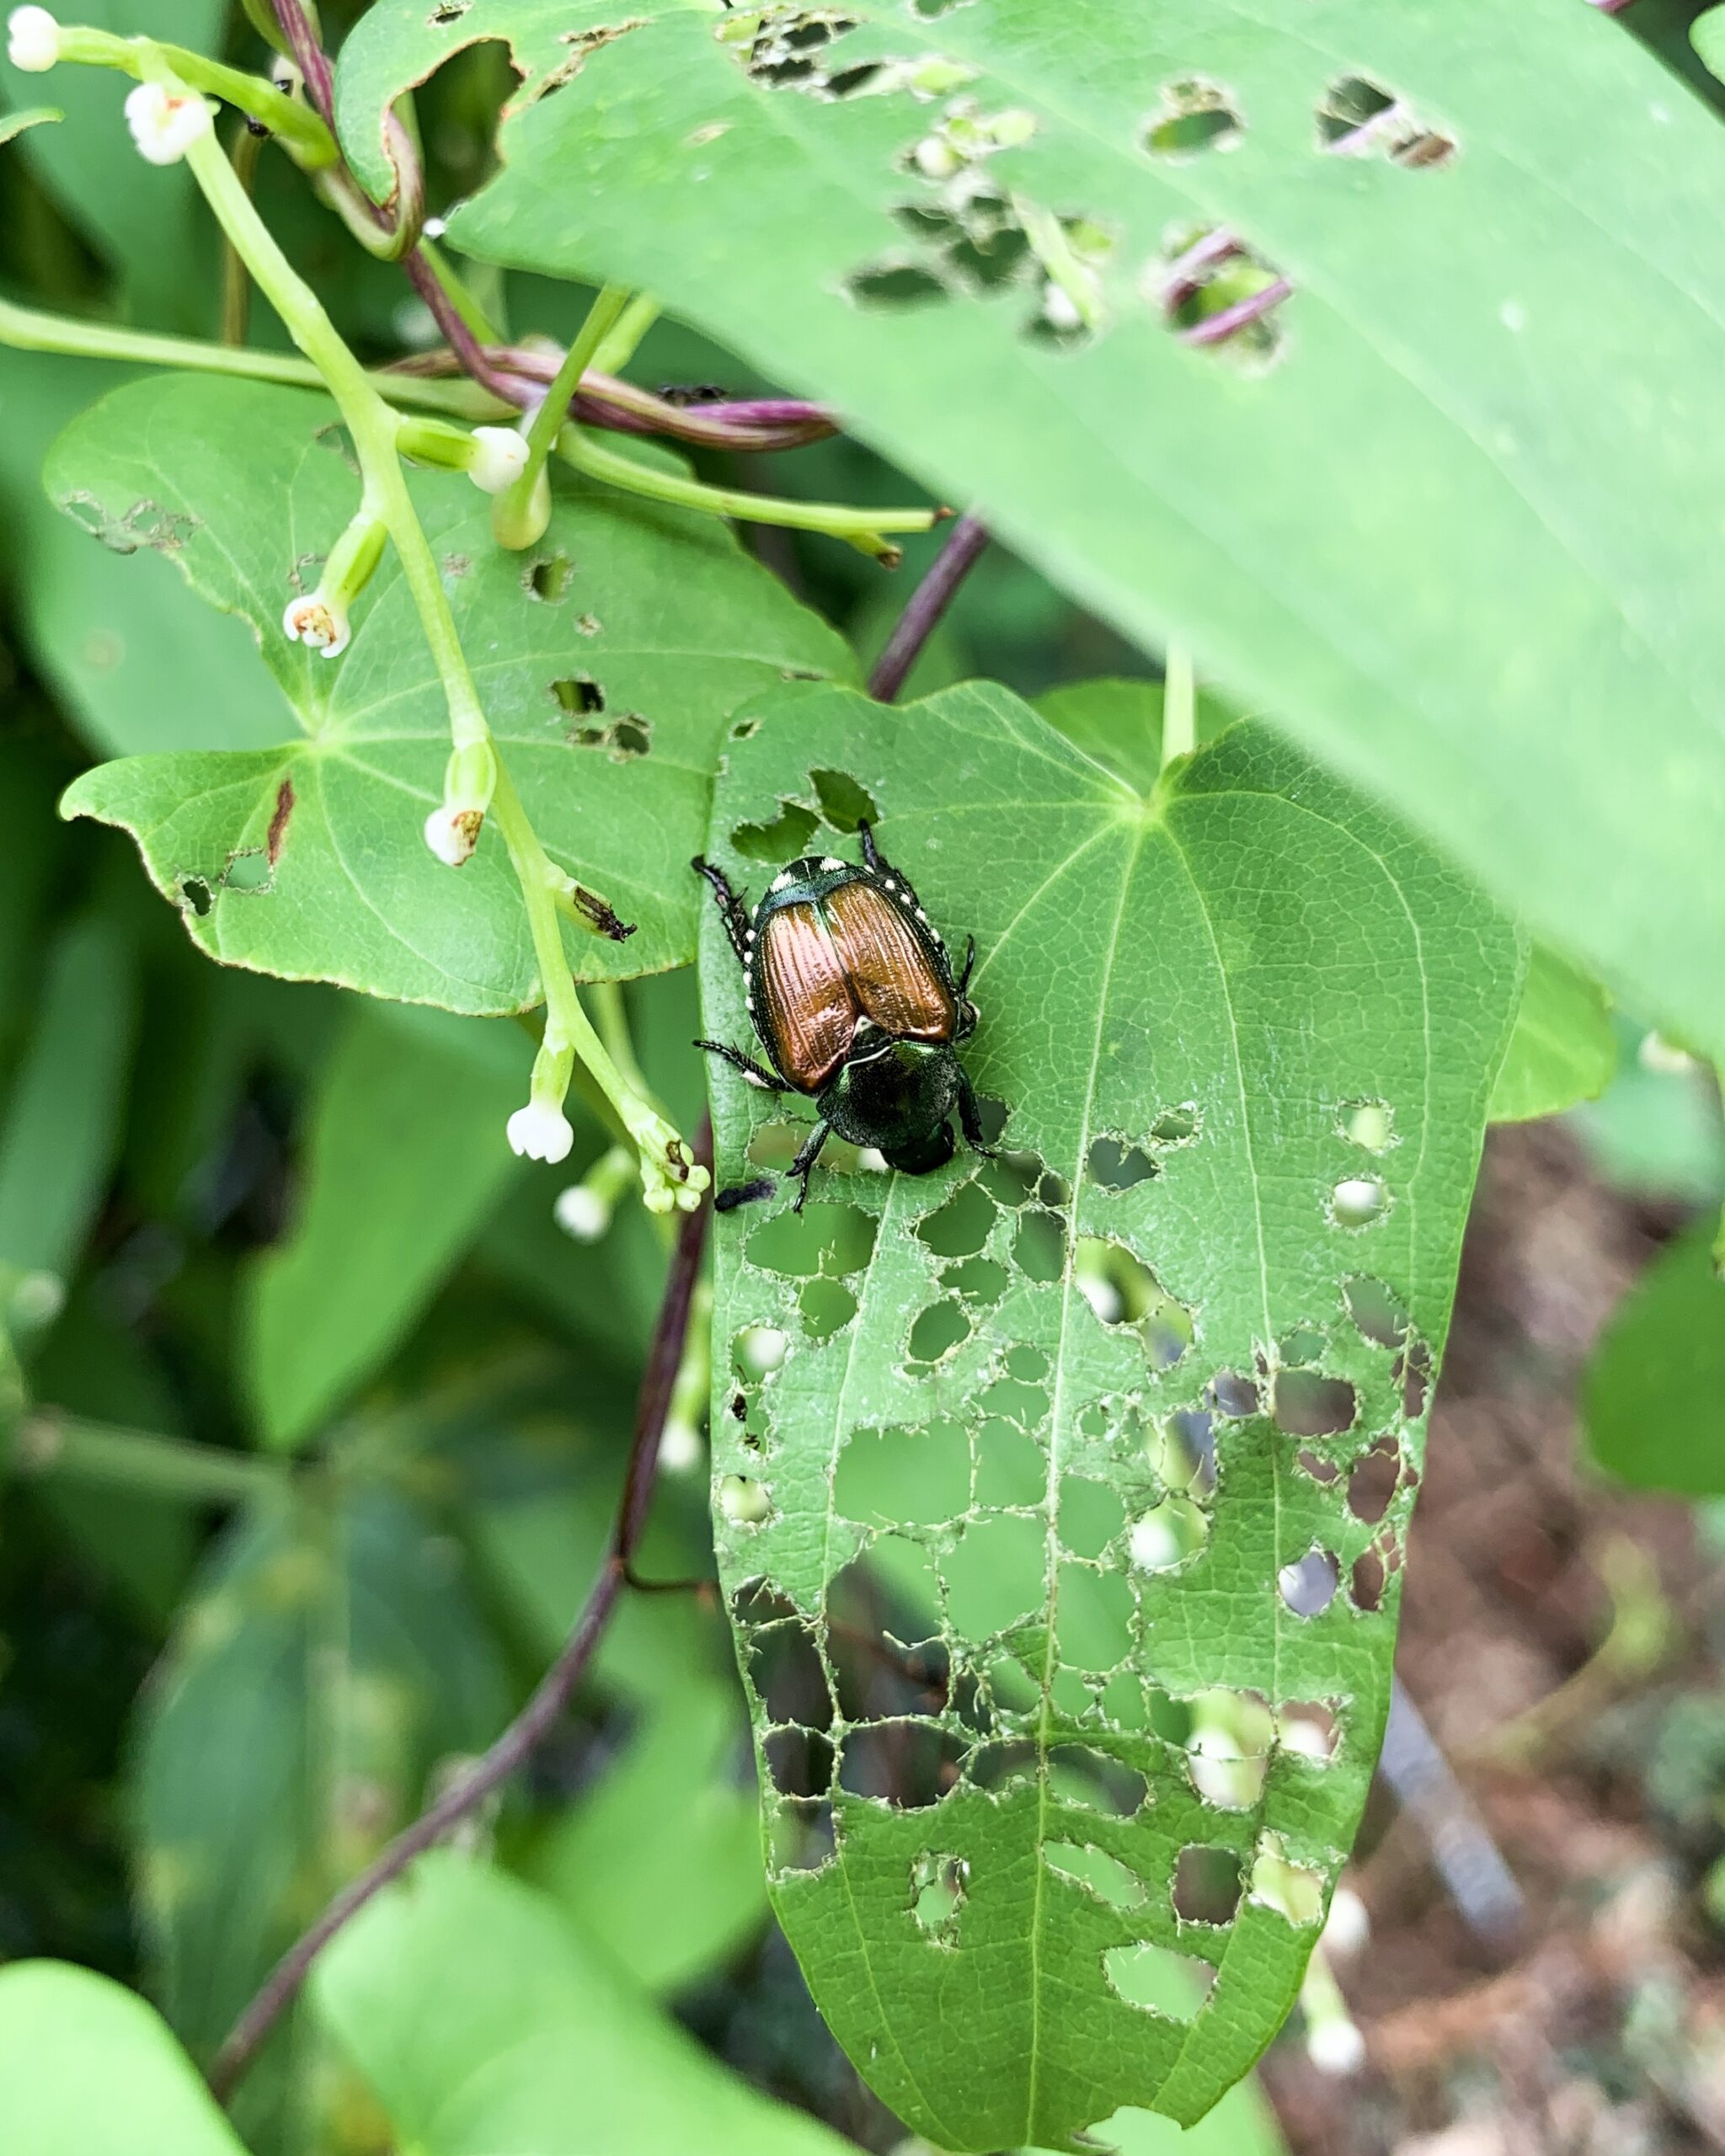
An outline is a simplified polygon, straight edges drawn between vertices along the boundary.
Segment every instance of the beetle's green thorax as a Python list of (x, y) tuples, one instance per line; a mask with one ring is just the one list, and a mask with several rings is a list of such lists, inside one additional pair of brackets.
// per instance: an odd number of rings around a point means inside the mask
[(954, 1147), (948, 1121), (959, 1101), (959, 1077), (958, 1060), (948, 1044), (884, 1041), (880, 1054), (862, 1055), (846, 1065), (817, 1099), (820, 1112), (838, 1136), (852, 1144), (879, 1150), (891, 1166), (910, 1172), (925, 1172), (952, 1158)]

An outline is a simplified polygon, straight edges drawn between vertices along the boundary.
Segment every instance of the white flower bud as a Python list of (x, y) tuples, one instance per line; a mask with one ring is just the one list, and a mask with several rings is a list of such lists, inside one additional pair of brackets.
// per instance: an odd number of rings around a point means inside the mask
[(1050, 280), (1044, 291), (1042, 311), (1044, 318), (1052, 328), (1061, 332), (1071, 332), (1082, 327), (1083, 314), (1072, 294), (1064, 286)]
[(557, 1225), (574, 1241), (585, 1243), (596, 1242), (605, 1235), (611, 1219), (611, 1208), (601, 1193), (584, 1182), (572, 1185), (560, 1193), (553, 1208)]
[(338, 609), (321, 589), (291, 601), (283, 612), (283, 628), (291, 641), (302, 642), (329, 660), (336, 658), (351, 640), (351, 623), (344, 611)]
[(483, 812), (476, 808), (451, 808), (446, 803), (434, 809), (425, 820), (424, 830), (426, 844), (434, 855), (448, 867), (460, 867), (470, 858), (475, 849), (483, 821)]
[(213, 125), (210, 104), (195, 93), (172, 91), (158, 83), (142, 83), (136, 86), (126, 99), (125, 111), (128, 125), (140, 153), (152, 164), (164, 167), (179, 162), (194, 143), (210, 132)]
[(686, 1418), (673, 1417), (668, 1418), (662, 1431), (658, 1456), (659, 1468), (669, 1474), (688, 1473), (699, 1465), (702, 1456), (702, 1442), (699, 1430)]
[(8, 17), (8, 57), (13, 67), (23, 72), (46, 72), (55, 66), (59, 57), (60, 27), (55, 17), (45, 8), (33, 4), (16, 8)]
[(1332, 1957), (1347, 1958), (1357, 1954), (1366, 1944), (1370, 1935), (1370, 1918), (1363, 1900), (1354, 1890), (1345, 1884), (1336, 1887), (1322, 1938), (1324, 1948)]
[(1320, 2072), (1339, 2078), (1356, 2073), (1365, 2061), (1365, 2042), (1359, 2028), (1350, 2019), (1339, 2018), (1321, 2021), (1308, 2030), (1306, 2038), (1307, 2054)]
[(512, 428), (481, 426), (473, 429), (473, 456), (467, 474), (476, 486), (489, 494), (499, 494), (521, 476), (527, 464), (528, 447), (525, 436)]
[(515, 1155), (553, 1163), (559, 1162), (567, 1157), (574, 1142), (572, 1127), (560, 1108), (537, 1102), (532, 1102), (513, 1113), (508, 1119), (506, 1133), (509, 1144)]

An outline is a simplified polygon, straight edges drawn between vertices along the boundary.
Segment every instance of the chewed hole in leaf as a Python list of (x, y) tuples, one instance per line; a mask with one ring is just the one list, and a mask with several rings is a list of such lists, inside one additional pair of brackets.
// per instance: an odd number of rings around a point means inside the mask
[(1028, 1432), (999, 1417), (987, 1417), (977, 1425), (975, 1432), (975, 1502), (983, 1507), (1029, 1506), (1039, 1502), (1044, 1497), (1049, 1470), (1042, 1449)]
[(1194, 227), (1174, 233), (1162, 255), (1146, 266), (1141, 282), (1146, 296), (1161, 307), (1167, 326), (1184, 344), (1220, 351), (1254, 366), (1265, 366), (1277, 356), (1284, 334), (1280, 312), (1293, 292), (1290, 282), (1231, 230)]
[(939, 1257), (953, 1259), (980, 1254), (987, 1241), (996, 1215), (996, 1206), (975, 1181), (964, 1183), (934, 1213), (919, 1223), (915, 1231), (919, 1240)]
[(1257, 1415), (1263, 1406), (1258, 1379), (1236, 1371), (1218, 1371), (1207, 1389), (1207, 1397), (1215, 1414), (1228, 1419), (1242, 1419)]
[(1392, 1348), (1401, 1346), (1408, 1331), (1409, 1319), (1404, 1303), (1386, 1283), (1371, 1278), (1356, 1277), (1344, 1283), (1343, 1292), (1348, 1315), (1363, 1337), (1376, 1344)]
[(1073, 1279), (1098, 1317), (1106, 1324), (1136, 1329), (1142, 1337), (1152, 1367), (1166, 1370), (1179, 1362), (1193, 1342), (1194, 1333), (1191, 1310), (1164, 1290), (1151, 1270), (1122, 1245), (1110, 1240), (1080, 1236), (1074, 1247)]
[(1361, 1100), (1343, 1105), (1338, 1126), (1339, 1134), (1353, 1144), (1373, 1154), (1384, 1154), (1397, 1143), (1394, 1129), (1393, 1109), (1381, 1100)]
[(969, 1522), (953, 1548), (943, 1554), (939, 1563), (951, 1621), (959, 1637), (984, 1641), (1042, 1610), (1048, 1588), (1045, 1529), (1040, 1521), (1009, 1513), (996, 1513)]
[(1065, 1223), (1060, 1214), (1041, 1209), (1029, 1210), (1022, 1218), (1012, 1246), (1012, 1261), (1028, 1280), (1049, 1285), (1061, 1279), (1066, 1262)]
[(805, 1282), (798, 1294), (798, 1306), (805, 1334), (814, 1342), (827, 1340), (843, 1329), (856, 1315), (858, 1307), (857, 1297), (842, 1282), (818, 1277)]
[(574, 565), (568, 556), (560, 552), (533, 559), (522, 572), (522, 587), (531, 598), (546, 603), (555, 603), (563, 599), (574, 576)]
[(1430, 1352), (1423, 1341), (1412, 1339), (1397, 1359), (1394, 1374), (1402, 1390), (1403, 1412), (1407, 1419), (1416, 1421), (1424, 1414), (1429, 1399), (1432, 1371)]
[(846, 279), (843, 289), (856, 304), (865, 309), (900, 311), (948, 301), (953, 296), (941, 278), (916, 264), (889, 261), (859, 269)]
[(772, 1809), (768, 1818), (768, 1861), (774, 1874), (818, 1871), (836, 1854), (836, 1834), (830, 1800), (822, 1799), (802, 1802), (786, 1802)]
[(1009, 1374), (1012, 1358), (1008, 1356), (1009, 1372), (996, 1380), (983, 1396), (980, 1405), (985, 1413), (1003, 1417), (1027, 1430), (1035, 1430), (1047, 1420), (1051, 1405), (1049, 1393), (1042, 1385)]
[(1158, 1477), (1167, 1488), (1202, 1500), (1213, 1495), (1217, 1477), (1214, 1417), (1204, 1410), (1181, 1409), (1152, 1427), (1146, 1446)]
[(1349, 1572), (1349, 1598), (1356, 1609), (1366, 1614), (1375, 1614), (1381, 1608), (1390, 1578), (1399, 1566), (1399, 1548), (1391, 1540), (1387, 1554), (1377, 1545), (1367, 1550), (1356, 1559)]
[(779, 867), (804, 851), (816, 828), (817, 819), (814, 813), (798, 803), (783, 801), (779, 815), (769, 822), (745, 823), (733, 829), (730, 843), (744, 857)]
[(1006, 1267), (988, 1257), (969, 1258), (945, 1269), (941, 1276), (943, 1284), (955, 1293), (984, 1307), (999, 1301), (1010, 1284), (1011, 1276)]
[(1398, 1444), (1391, 1436), (1381, 1436), (1356, 1462), (1348, 1476), (1346, 1502), (1352, 1515), (1365, 1524), (1375, 1524), (1383, 1518), (1400, 1483), (1404, 1461)]
[(762, 1747), (772, 1785), (782, 1796), (809, 1797), (825, 1795), (831, 1786), (834, 1758), (830, 1739), (822, 1733), (794, 1726), (768, 1729)]
[(1240, 1859), (1233, 1851), (1205, 1844), (1188, 1844), (1178, 1852), (1172, 1886), (1172, 1902), (1178, 1922), (1222, 1927), (1233, 1922), (1243, 1889)]
[(950, 1729), (919, 1719), (873, 1722), (846, 1732), (841, 1754), (840, 1786), (848, 1796), (881, 1799), (896, 1809), (922, 1809), (936, 1804), (958, 1784), (969, 1740)]
[(741, 1374), (752, 1379), (761, 1378), (778, 1368), (782, 1363), (789, 1347), (788, 1337), (777, 1327), (764, 1326), (742, 1327), (736, 1337), (733, 1350), (735, 1366)]
[(210, 885), (206, 879), (195, 876), (183, 876), (178, 881), (177, 887), (183, 906), (200, 918), (208, 915), (213, 902)]
[(1273, 1390), (1273, 1413), (1278, 1427), (1287, 1434), (1307, 1437), (1343, 1433), (1353, 1428), (1358, 1413), (1358, 1398), (1354, 1387), (1346, 1381), (1303, 1368), (1278, 1371)]
[(1071, 1556), (1089, 1560), (1098, 1559), (1124, 1528), (1125, 1517), (1124, 1503), (1119, 1493), (1104, 1483), (1074, 1474), (1061, 1477), (1059, 1501), (1059, 1529), (1061, 1544)]
[(1033, 1739), (1012, 1738), (980, 1744), (966, 1763), (966, 1779), (975, 1787), (994, 1794), (1035, 1780), (1040, 1770), (1041, 1754)]
[(1279, 1742), (1284, 1748), (1319, 1764), (1327, 1765), (1334, 1758), (1340, 1740), (1340, 1728), (1334, 1711), (1322, 1701), (1289, 1702), (1278, 1710), (1276, 1718)]
[(1216, 1689), (1198, 1694), (1187, 1703), (1191, 1725), (1186, 1741), (1188, 1771), (1196, 1793), (1220, 1808), (1237, 1811), (1250, 1809), (1263, 1796), (1275, 1731), (1274, 1717), (1262, 1694)]
[(1134, 1523), (1127, 1545), (1131, 1563), (1140, 1571), (1153, 1572), (1173, 1570), (1190, 1561), (1202, 1550), (1209, 1537), (1209, 1518), (1192, 1497), (1181, 1494), (1171, 1494), (1158, 1502)]
[(1316, 109), (1319, 146), (1332, 154), (1362, 157), (1379, 154), (1407, 169), (1439, 168), (1450, 162), (1455, 154), (1455, 139), (1423, 123), (1391, 93), (1367, 78), (1355, 76), (1339, 78), (1328, 87)]
[(1306, 1620), (1316, 1617), (1329, 1607), (1337, 1592), (1340, 1574), (1338, 1561), (1332, 1551), (1315, 1547), (1301, 1557), (1282, 1567), (1278, 1575), (1278, 1588), (1283, 1603), (1293, 1614)]
[(1121, 1819), (1132, 1818), (1142, 1809), (1149, 1793), (1144, 1777), (1125, 1764), (1092, 1747), (1075, 1744), (1060, 1744), (1049, 1750), (1047, 1776), (1051, 1791), (1062, 1803)]
[[(1063, 1673), (1085, 1672), (1099, 1677), (1123, 1665), (1133, 1652), (1132, 1623), (1135, 1605), (1130, 1587), (1120, 1574), (1069, 1563), (1060, 1566), (1057, 1593), (1057, 1646)], [(1087, 1696), (1078, 1698), (1079, 1710), (1088, 1703)]]
[[(751, 1166), (781, 1172), (788, 1169), (809, 1134), (809, 1123), (785, 1121), (761, 1123), (750, 1133), (745, 1155)], [(828, 1139), (820, 1156), (822, 1174), (867, 1172), (865, 1159), (858, 1149), (835, 1137)]]
[(737, 1526), (760, 1527), (772, 1516), (772, 1503), (765, 1486), (753, 1479), (730, 1473), (721, 1478), (718, 1486), (718, 1503), (726, 1519)]
[(1207, 149), (1235, 147), (1242, 134), (1242, 121), (1220, 88), (1200, 80), (1188, 79), (1170, 83), (1162, 93), (1162, 109), (1146, 126), (1145, 147), (1154, 154), (1165, 157), (1188, 157)]
[(942, 1419), (917, 1428), (854, 1430), (842, 1444), (835, 1476), (834, 1501), (843, 1517), (864, 1524), (940, 1524), (957, 1518), (970, 1505), (971, 1463), (969, 1436), (962, 1423)]
[(1329, 1215), (1336, 1225), (1355, 1230), (1370, 1226), (1387, 1214), (1391, 1202), (1388, 1188), (1380, 1177), (1344, 1177), (1336, 1184), (1330, 1196)]
[(879, 811), (871, 795), (856, 779), (843, 771), (814, 769), (809, 775), (819, 803), (821, 817), (830, 827), (843, 832), (856, 832), (864, 820), (873, 825), (879, 820)]
[(1160, 1172), (1156, 1159), (1143, 1148), (1114, 1138), (1099, 1137), (1092, 1143), (1087, 1159), (1087, 1171), (1091, 1180), (1103, 1188), (1116, 1191), (1130, 1190)]
[(826, 1277), (835, 1279), (864, 1269), (873, 1256), (878, 1225), (875, 1217), (854, 1206), (814, 1202), (800, 1214), (784, 1209), (753, 1230), (745, 1246), (749, 1262), (762, 1269), (793, 1278)]
[(1261, 1838), (1253, 1863), (1250, 1890), (1252, 1899), (1270, 1908), (1298, 1929), (1317, 1924), (1322, 1916), (1326, 1881), (1322, 1873), (1290, 1860), (1280, 1836), (1267, 1832)]
[(911, 1913), (921, 1930), (942, 1944), (952, 1941), (969, 1886), (969, 1866), (967, 1860), (953, 1854), (923, 1851), (913, 1860), (911, 1870)]
[(1105, 1949), (1102, 1957), (1104, 1977), (1110, 1988), (1125, 2004), (1172, 2020), (1188, 2020), (1202, 2004), (1215, 1978), (1215, 1970), (1206, 1962), (1148, 1940)]
[(439, 4), (433, 8), (427, 19), (429, 26), (435, 28), (446, 26), (462, 19), (469, 10), (473, 0), (439, 0)]
[(1041, 1854), (1051, 1870), (1085, 1889), (1113, 1908), (1123, 1910), (1140, 1907), (1146, 1900), (1148, 1892), (1145, 1881), (1119, 1859), (1092, 1844), (1057, 1842), (1044, 1844)]
[(911, 1326), (907, 1346), (908, 1359), (913, 1364), (932, 1365), (959, 1348), (969, 1337), (972, 1329), (970, 1317), (957, 1298), (949, 1298), (933, 1304), (920, 1313)]
[[(830, 1726), (833, 1708), (828, 1684), (811, 1627), (800, 1617), (793, 1616), (750, 1624), (740, 1616), (738, 1620), (746, 1641), (744, 1659), (750, 1684), (770, 1722), (820, 1730)], [(755, 1607), (772, 1606), (756, 1597)], [(771, 1600), (788, 1608), (778, 1597)]]
[(1277, 1361), (1284, 1369), (1299, 1369), (1315, 1364), (1322, 1357), (1327, 1343), (1324, 1334), (1313, 1327), (1300, 1326), (1284, 1335), (1278, 1344)]

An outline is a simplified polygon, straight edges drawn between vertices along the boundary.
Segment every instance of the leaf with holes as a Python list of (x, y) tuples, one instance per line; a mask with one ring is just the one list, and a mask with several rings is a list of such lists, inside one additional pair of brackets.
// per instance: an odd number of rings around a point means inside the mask
[[(518, 891), (494, 830), (459, 873), (431, 857), (420, 830), (442, 789), (448, 722), (431, 659), (393, 555), (358, 605), (351, 646), (333, 664), (286, 640), (280, 616), (355, 511), (358, 488), (328, 404), (293, 390), (174, 375), (122, 387), (74, 422), (51, 453), (45, 477), (56, 499), (112, 547), (166, 552), (208, 600), (248, 620), (305, 732), (276, 748), (136, 756), (99, 767), (72, 787), (65, 808), (131, 830), (159, 889), (179, 906), (195, 942), (222, 962), (473, 1012), (510, 1012), (537, 1000), (534, 966)], [(571, 947), (583, 978), (621, 977), (687, 962), (695, 922), (686, 862), (700, 841), (718, 734), (734, 705), (788, 675), (851, 671), (845, 646), (712, 521), (581, 487), (559, 494), (545, 540), (526, 556), (504, 552), (491, 539), (487, 502), (462, 478), (428, 474), (415, 494), (495, 735), (547, 849), (561, 867), (606, 895), (638, 931), (622, 946), (583, 936)]]
[[(835, 689), (780, 695), (731, 749), (718, 787), (711, 857), (759, 896), (762, 873), (734, 841), (788, 803), (814, 822), (838, 773), (877, 814), (879, 846), (953, 943), (975, 931), (980, 1028), (961, 1053), (1002, 1129), (998, 1156), (889, 1179), (858, 1155), (816, 1169), (807, 1211), (743, 1206), (718, 1221), (714, 1465), (723, 1570), (756, 1716), (776, 1906), (826, 2015), (862, 2071), (911, 2127), (945, 2148), (1060, 2148), (1124, 2103), (1195, 2119), (1247, 2068), (1287, 2012), (1363, 1804), (1386, 1710), (1399, 1561), (1491, 1086), (1509, 1033), (1521, 965), (1514, 931), (1453, 869), (1261, 727), (1237, 725), (1141, 793), (1000, 689), (970, 686), (895, 712)], [(716, 1063), (712, 1083), (722, 1185), (784, 1161), (786, 1110)], [(742, 978), (715, 912), (702, 933), (708, 1030), (746, 1039)], [(1213, 1984), (1196, 2011), (1170, 1984), (1169, 1961)]]
[(1508, 48), (1496, 0), (1387, 8), (1373, 0), (1244, 9), (1187, 0), (865, 0), (745, 8), (636, 0), (378, 0), (340, 57), (343, 137), (374, 184), (386, 180), (379, 120), (390, 101), (457, 46), (501, 37), (528, 78), (499, 139), (505, 168), (451, 223), (467, 250), (526, 268), (637, 284), (794, 387), (831, 398), (861, 433), (955, 500), (980, 499), (1013, 547), (1133, 635), (1189, 641), (1203, 669), (1454, 851), (1510, 906), (1687, 1038), (1725, 1055), (1725, 623), (1711, 574), (1725, 444), (1711, 416), (1725, 353), (1725, 145), (1711, 112), (1616, 24), (1573, 0), (1525, 0)]

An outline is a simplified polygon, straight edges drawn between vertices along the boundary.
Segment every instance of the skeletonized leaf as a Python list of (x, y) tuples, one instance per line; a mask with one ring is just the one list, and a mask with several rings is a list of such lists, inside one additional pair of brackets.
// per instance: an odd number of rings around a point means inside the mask
[[(318, 564), (357, 506), (357, 484), (330, 407), (321, 398), (265, 386), (170, 375), (123, 387), (75, 421), (51, 451), (45, 477), (54, 498), (114, 548), (165, 552), (208, 600), (248, 620), (305, 732), (277, 748), (133, 757), (88, 772), (67, 796), (66, 814), (91, 815), (131, 831), (157, 886), (180, 908), (195, 942), (222, 962), (482, 1014), (515, 1011), (536, 1000), (535, 973), (518, 891), (494, 829), (459, 873), (432, 858), (420, 830), (442, 790), (448, 721), (431, 658), (393, 555), (359, 603), (351, 647), (333, 663), (286, 640), (280, 615), (293, 591), (316, 584)], [(539, 833), (558, 865), (606, 895), (638, 931), (622, 946), (581, 937), (570, 949), (583, 977), (618, 977), (683, 963), (693, 945), (686, 861), (700, 841), (718, 734), (734, 704), (788, 675), (851, 670), (844, 646), (713, 522), (579, 488), (559, 497), (545, 539), (523, 556), (494, 545), (485, 499), (460, 477), (427, 475), (415, 494), (494, 733)]]
[[(1236, 726), (1140, 793), (1001, 690), (971, 686), (892, 712), (841, 691), (812, 690), (758, 707), (720, 776), (710, 854), (757, 893), (766, 872), (735, 844), (788, 801), (818, 814), (837, 771), (874, 807), (881, 848), (954, 948), (974, 930), (981, 1024), (964, 1060), (1006, 1117), (1001, 1157), (887, 1179), (852, 1161), (818, 1170), (806, 1214), (745, 1207), (718, 1222), (714, 1450), (722, 1569), (756, 1713), (776, 1906), (825, 2013), (862, 2071), (913, 2128), (945, 2148), (1059, 2148), (1124, 2103), (1196, 2119), (1245, 2071), (1287, 2012), (1365, 1798), (1387, 1702), (1400, 1559), (1488, 1099), (1519, 985), (1517, 939), (1486, 900), (1429, 850), (1259, 726)], [(713, 1082), (721, 1185), (788, 1157), (787, 1113), (717, 1065)], [(714, 915), (701, 959), (708, 1032), (745, 1040), (742, 983)], [(1167, 2009), (1167, 1956), (1214, 1984), (1194, 2014)]]
[[(503, 169), (451, 222), (462, 246), (522, 268), (638, 284), (778, 378), (831, 400), (864, 436), (956, 501), (978, 500), (1014, 548), (1134, 636), (1188, 642), (1202, 670), (1453, 851), (1510, 907), (1684, 1037), (1725, 1053), (1725, 625), (1711, 571), (1725, 444), (1711, 416), (1725, 353), (1725, 147), (1713, 115), (1618, 24), (1573, 0), (1525, 0), (1507, 47), (1497, 0), (1319, 0), (1246, 12), (1203, 0), (867, 0), (719, 8), (676, 0), (378, 0), (340, 56), (343, 138), (374, 184), (386, 179), (380, 122), (391, 100), (458, 46), (503, 37), (527, 79), (499, 137)], [(1194, 346), (1183, 333), (1278, 275), (1292, 293), (1222, 343)], [(1182, 276), (1219, 281), (1184, 299), (1172, 266), (1199, 237), (1223, 234), (1250, 253)]]

